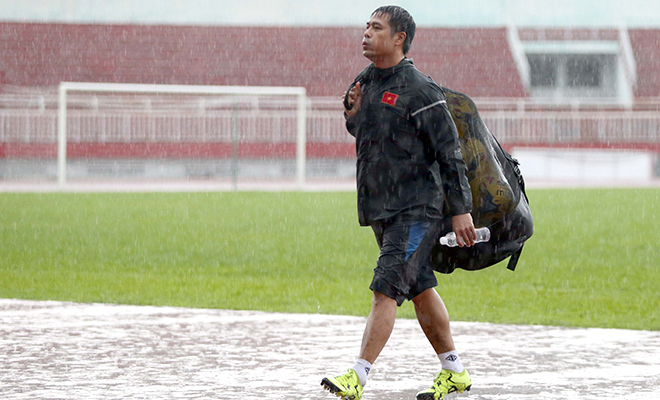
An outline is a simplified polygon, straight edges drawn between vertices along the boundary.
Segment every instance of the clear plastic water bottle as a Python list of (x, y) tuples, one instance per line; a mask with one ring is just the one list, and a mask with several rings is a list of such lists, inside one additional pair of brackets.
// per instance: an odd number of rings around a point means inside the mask
[[(454, 247), (458, 246), (455, 233), (453, 231), (440, 238), (440, 244), (450, 247)], [(490, 230), (486, 227), (476, 229), (477, 239), (476, 237), (475, 243), (486, 242), (490, 240)]]

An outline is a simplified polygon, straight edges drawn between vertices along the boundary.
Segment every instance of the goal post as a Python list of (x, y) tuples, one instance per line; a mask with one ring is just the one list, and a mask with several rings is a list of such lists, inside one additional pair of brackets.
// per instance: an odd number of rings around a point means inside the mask
[(77, 82), (61, 82), (58, 89), (57, 159), (57, 178), (59, 187), (65, 187), (67, 180), (67, 95), (71, 92), (88, 92), (152, 94), (197, 95), (272, 96), (293, 96), (297, 97), (296, 106), (296, 181), (298, 188), (303, 189), (305, 182), (307, 106), (306, 88), (302, 87), (254, 86), (229, 86), (195, 85), (143, 84), (109, 83)]

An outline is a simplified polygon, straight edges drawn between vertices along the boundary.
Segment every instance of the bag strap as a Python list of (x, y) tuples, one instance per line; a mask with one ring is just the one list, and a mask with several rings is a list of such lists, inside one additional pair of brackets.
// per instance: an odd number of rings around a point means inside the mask
[(511, 255), (509, 262), (507, 266), (507, 269), (514, 271), (520, 258), (524, 245), (525, 244), (523, 244), (518, 251)]

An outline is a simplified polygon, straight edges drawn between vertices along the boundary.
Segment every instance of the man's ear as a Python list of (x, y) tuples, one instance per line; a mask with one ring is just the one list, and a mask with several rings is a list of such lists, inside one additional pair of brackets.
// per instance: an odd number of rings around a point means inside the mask
[(404, 43), (407, 36), (405, 32), (399, 32), (395, 34), (395, 43), (398, 45), (403, 46), (403, 42)]

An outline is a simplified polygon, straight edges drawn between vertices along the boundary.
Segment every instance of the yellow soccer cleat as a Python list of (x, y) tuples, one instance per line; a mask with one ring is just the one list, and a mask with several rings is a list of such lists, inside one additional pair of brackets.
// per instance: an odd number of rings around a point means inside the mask
[(321, 384), (326, 389), (337, 396), (342, 398), (342, 400), (360, 400), (363, 393), (363, 388), (356, 371), (350, 368), (346, 374), (332, 378), (323, 378)]
[(419, 392), (416, 397), (417, 400), (435, 400), (444, 399), (448, 394), (456, 392), (461, 393), (465, 391), (470, 391), (472, 382), (469, 374), (466, 369), (460, 374), (450, 370), (443, 369), (435, 378), (433, 384), (429, 389)]

